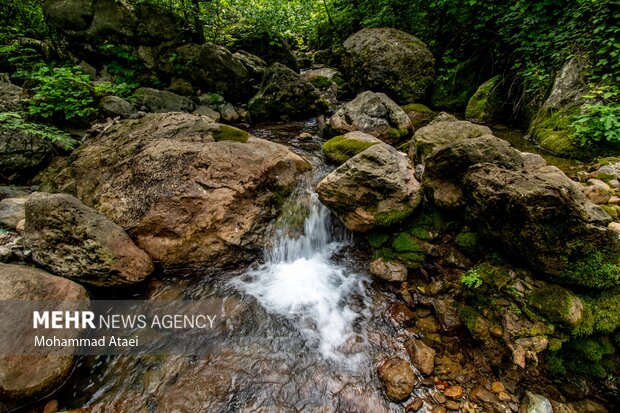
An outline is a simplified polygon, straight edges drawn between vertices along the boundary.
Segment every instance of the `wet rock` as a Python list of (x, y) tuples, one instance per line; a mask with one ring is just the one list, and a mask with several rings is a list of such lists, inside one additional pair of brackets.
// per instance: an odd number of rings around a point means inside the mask
[(399, 402), (407, 399), (413, 390), (415, 382), (415, 375), (409, 363), (398, 357), (394, 357), (387, 360), (378, 367), (377, 372), (379, 378), (382, 383), (385, 393), (388, 399), (394, 402)]
[(398, 303), (392, 303), (388, 310), (388, 316), (396, 327), (403, 326), (409, 326), (413, 324), (417, 316), (404, 304)]
[(424, 405), (424, 401), (423, 400), (419, 398), (415, 398), (414, 400), (405, 407), (405, 412), (408, 413), (415, 413), (419, 411), (423, 406)]
[(359, 31), (345, 40), (344, 45), (343, 65), (353, 85), (359, 90), (375, 90), (384, 92), (397, 99), (403, 104), (413, 102), (423, 97), (434, 76), (434, 60), (432, 54), (424, 43), (414, 36), (398, 30), (389, 28), (367, 28)]
[(539, 311), (547, 317), (550, 321), (562, 324), (569, 327), (575, 327), (581, 323), (583, 316), (584, 306), (581, 299), (565, 288), (555, 285), (548, 285), (534, 290), (527, 296), (528, 304)]
[(526, 390), (526, 396), (522, 399), (521, 405), (519, 409), (519, 413), (555, 413), (549, 400), (542, 396), (531, 392)]
[(599, 403), (590, 399), (585, 399), (572, 404), (575, 409), (579, 412), (588, 413), (607, 413), (610, 411), (606, 407)]
[(26, 220), (23, 242), (26, 247), (32, 250), (32, 260), (55, 274), (97, 286), (109, 286), (135, 283), (144, 280), (153, 270), (153, 264), (148, 256), (134, 244), (123, 229), (93, 209), (86, 206), (73, 196), (65, 194), (49, 194), (40, 192), (30, 196), (25, 204)]
[(525, 370), (526, 364), (528, 359), (533, 361), (536, 365), (538, 362), (538, 354), (547, 349), (549, 342), (546, 336), (537, 336), (533, 337), (521, 338), (515, 340), (514, 345), (509, 345), (512, 351), (513, 363)]
[(409, 136), (412, 126), (410, 119), (402, 109), (385, 94), (365, 91), (341, 108), (330, 118), (325, 130), (326, 134), (330, 136), (347, 134), (347, 132), (358, 131), (364, 132), (389, 143), (396, 143)]
[(333, 172), (320, 181), (317, 188), (320, 200), (351, 230), (364, 232), (378, 227), (389, 226), (400, 222), (412, 213), (421, 200), (420, 185), (414, 176), (414, 168), (405, 155), (386, 144), (378, 144), (371, 147), (350, 159)]
[(435, 406), (431, 409), (431, 413), (447, 413), (447, 409), (442, 406)]
[(444, 392), (444, 395), (449, 398), (454, 400), (458, 400), (461, 399), (464, 393), (464, 389), (462, 386), (458, 385), (448, 387)]
[(22, 184), (26, 183), (47, 164), (52, 155), (53, 147), (49, 141), (37, 136), (21, 131), (10, 129), (0, 124), (0, 182), (9, 183)]
[(483, 408), (485, 412), (494, 413), (508, 413), (512, 411), (508, 406), (503, 404), (497, 397), (497, 396), (488, 390), (482, 385), (478, 385), (473, 388), (470, 392), (470, 400), (479, 405)]
[[(75, 359), (71, 356), (62, 356), (51, 354), (45, 355), (17, 355), (0, 357), (0, 408), (4, 411), (47, 395), (61, 385), (71, 373)], [(89, 307), (88, 295), (85, 289), (79, 285), (65, 278), (57, 277), (38, 269), (20, 265), (0, 264), (0, 300), (13, 301), (35, 301), (64, 302), (61, 306), (53, 309), (65, 311), (85, 310)], [(34, 343), (34, 332), (26, 332), (23, 325), (11, 325), (11, 319), (5, 319), (2, 325), (14, 334), (21, 333), (21, 339)], [(74, 331), (57, 333), (61, 338), (79, 338), (78, 332)]]
[(412, 363), (416, 369), (425, 375), (431, 375), (433, 372), (435, 364), (435, 350), (424, 343), (423, 341), (415, 339), (405, 341), (405, 348), (408, 353)]
[(371, 274), (378, 277), (390, 282), (401, 282), (406, 280), (408, 272), (407, 267), (403, 264), (397, 261), (387, 261), (382, 258), (375, 259), (371, 262), (369, 270)]
[(23, 197), (21, 198), (7, 198), (0, 201), (0, 227), (11, 229), (15, 229), (20, 221), (24, 220), (25, 216), (25, 203), (27, 198)]
[(195, 105), (191, 100), (187, 98), (168, 91), (164, 91), (151, 88), (141, 87), (134, 92), (139, 96), (138, 102), (152, 112), (158, 113), (171, 112), (191, 112), (195, 109)]
[(300, 119), (316, 115), (323, 112), (327, 109), (327, 104), (322, 98), (318, 90), (309, 82), (287, 67), (279, 63), (275, 63), (267, 69), (258, 93), (249, 101), (248, 108), (254, 120)]
[(100, 211), (129, 232), (136, 244), (165, 267), (207, 264), (212, 268), (251, 260), (263, 247), (267, 225), (278, 212), (278, 201), (292, 190), (300, 174), (309, 169), (309, 164), (302, 158), (281, 145), (253, 137), (241, 130), (189, 114), (148, 114), (139, 120), (118, 122), (94, 139), (88, 141), (72, 154), (74, 161), (59, 173), (48, 171), (45, 185), (74, 191), (84, 203)]
[(474, 124), (470, 122), (457, 120), (454, 116), (443, 113), (441, 113), (428, 125), (416, 131), (409, 145), (409, 157), (417, 164), (425, 163), (425, 159), (435, 150), (447, 145), (461, 140), (475, 138), (487, 135), (492, 135), (492, 131), (488, 127)]
[(341, 164), (345, 162), (352, 157), (362, 152), (369, 147), (383, 142), (381, 140), (373, 136), (363, 132), (355, 131), (357, 132), (349, 132), (344, 135), (337, 136), (329, 140), (323, 144), (322, 149), (326, 157), (330, 160), (336, 163)]
[(548, 165), (546, 161), (541, 155), (527, 152), (521, 152), (523, 163), (523, 168), (529, 170), (537, 169)]
[[(591, 287), (602, 287), (616, 284), (613, 273), (617, 259), (618, 242), (608, 234), (607, 226), (612, 220), (607, 214), (587, 200), (581, 192), (578, 184), (572, 181), (556, 167), (548, 166), (532, 171), (512, 171), (489, 164), (472, 167), (464, 179), (464, 190), (466, 201), (466, 219), (480, 234), (497, 243), (497, 246), (522, 259), (533, 269), (543, 274), (562, 278), (564, 282)], [(608, 262), (613, 266), (591, 270), (585, 274), (577, 268), (587, 266), (595, 268), (604, 262)], [(506, 220), (505, 216), (511, 216), (511, 220)]]
[(505, 391), (505, 386), (500, 382), (492, 382), (491, 385), (491, 391), (494, 393), (498, 394)]
[(135, 115), (137, 112), (135, 108), (132, 104), (121, 98), (116, 96), (106, 96), (101, 99), (99, 105), (99, 109), (105, 116), (114, 117), (129, 118)]
[(455, 411), (459, 410), (460, 406), (461, 405), (457, 402), (452, 400), (448, 400), (445, 404), (445, 407), (449, 410)]
[(510, 170), (520, 170), (525, 166), (520, 152), (513, 148), (504, 140), (489, 135), (480, 137), (460, 140), (439, 148), (429, 155), (426, 161), (423, 183), (426, 190), (437, 206), (448, 209), (455, 209), (464, 206), (464, 200), (461, 188), (462, 180), (469, 168), (478, 163), (491, 163)]
[(462, 323), (458, 311), (458, 305), (452, 297), (435, 298), (432, 303), (435, 314), (441, 324), (444, 331), (449, 332), (453, 332), (462, 326)]

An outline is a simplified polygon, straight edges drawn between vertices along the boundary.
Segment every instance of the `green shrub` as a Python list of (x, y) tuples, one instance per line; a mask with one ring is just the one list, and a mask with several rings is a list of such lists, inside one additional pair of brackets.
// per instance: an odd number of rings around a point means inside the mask
[(54, 127), (30, 122), (24, 119), (20, 113), (14, 112), (0, 112), (0, 125), (4, 128), (18, 131), (43, 138), (61, 147), (66, 150), (72, 149), (77, 145), (77, 141), (67, 134), (59, 129)]
[(469, 288), (476, 288), (480, 287), (483, 283), (482, 277), (478, 272), (477, 268), (473, 268), (468, 270), (465, 274), (461, 276), (460, 281), (461, 283)]
[(582, 146), (597, 144), (609, 144), (620, 145), (620, 103), (607, 104), (590, 104), (584, 106), (585, 112), (575, 116), (572, 124), (577, 138)]
[(93, 95), (94, 89), (89, 76), (83, 72), (79, 66), (67, 66), (56, 68), (42, 66), (30, 77), (37, 83), (33, 89), (34, 94), (29, 100), (29, 113), (37, 117), (41, 117), (50, 121), (63, 122), (73, 122), (85, 120), (95, 112)]

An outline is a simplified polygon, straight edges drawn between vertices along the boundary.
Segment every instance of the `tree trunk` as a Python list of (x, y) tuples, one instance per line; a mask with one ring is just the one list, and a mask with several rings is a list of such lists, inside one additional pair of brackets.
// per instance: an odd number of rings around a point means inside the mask
[(201, 44), (205, 42), (204, 28), (200, 18), (200, 0), (193, 0), (193, 11), (192, 9), (194, 19), (194, 23), (197, 39)]

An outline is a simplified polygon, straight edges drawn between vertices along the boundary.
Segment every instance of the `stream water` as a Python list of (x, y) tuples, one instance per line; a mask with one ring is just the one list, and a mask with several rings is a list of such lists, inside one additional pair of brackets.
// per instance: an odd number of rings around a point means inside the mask
[[(319, 201), (313, 189), (316, 182), (329, 171), (321, 155), (319, 138), (315, 135), (307, 139), (296, 138), (302, 132), (316, 133), (316, 123), (282, 123), (252, 130), (254, 135), (286, 144), (312, 162), (315, 170), (306, 176), (284, 207), (285, 213), (274, 224), (264, 254), (251, 266), (213, 275), (191, 270), (188, 274), (159, 274), (151, 284), (145, 297), (153, 299), (196, 299), (217, 298), (222, 300), (222, 316), (226, 321), (226, 333), (216, 337), (207, 356), (111, 356), (85, 357), (80, 360), (72, 378), (55, 397), (59, 400), (61, 409), (91, 412), (401, 412), (403, 407), (386, 402), (376, 375), (376, 364), (387, 355), (407, 357), (402, 345), (403, 337), (393, 328), (386, 315), (388, 305), (397, 298), (383, 286), (377, 287), (366, 273), (369, 256), (350, 234), (333, 221), (329, 212)], [(417, 390), (416, 395), (426, 397), (423, 390)]]

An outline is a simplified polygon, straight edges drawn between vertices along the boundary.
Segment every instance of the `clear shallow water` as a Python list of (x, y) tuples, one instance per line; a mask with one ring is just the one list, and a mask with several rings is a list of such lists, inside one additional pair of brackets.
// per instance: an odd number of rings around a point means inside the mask
[(185, 276), (163, 275), (151, 285), (146, 298), (181, 299), (221, 298), (223, 303), (221, 316), (227, 321), (224, 333), (214, 339), (208, 356), (85, 357), (81, 360), (76, 372), (62, 392), (57, 395), (61, 409), (76, 409), (81, 412), (401, 412), (403, 408), (386, 401), (375, 373), (376, 364), (387, 354), (407, 357), (384, 313), (395, 298), (389, 293), (373, 287), (366, 272), (368, 255), (357, 247), (349, 234), (335, 223), (312, 189), (316, 181), (327, 172), (320, 154), (320, 141), (317, 137), (301, 140), (295, 138), (299, 132), (313, 129), (315, 125), (310, 123), (256, 131), (256, 135), (286, 142), (315, 166), (314, 174), (307, 175), (285, 206), (285, 213), (273, 226), (264, 253), (252, 266), (214, 275), (195, 272)]

